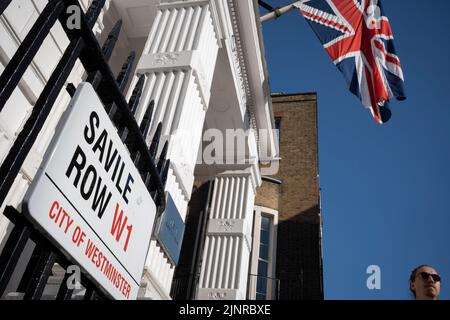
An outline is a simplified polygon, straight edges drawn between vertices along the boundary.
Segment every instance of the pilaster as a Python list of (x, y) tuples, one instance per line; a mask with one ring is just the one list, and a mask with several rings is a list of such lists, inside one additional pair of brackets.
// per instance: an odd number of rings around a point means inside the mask
[[(171, 162), (166, 188), (171, 195), (184, 220), (194, 180), (194, 170), (206, 112), (209, 104), (211, 87), (220, 41), (220, 31), (214, 0), (202, 0), (180, 1), (162, 0), (159, 9), (136, 70), (137, 75), (145, 75), (144, 89), (136, 115), (138, 123), (142, 119), (149, 103), (153, 100), (155, 105), (147, 142), (150, 143), (159, 122), (162, 122), (162, 139), (169, 142), (167, 157)], [(170, 289), (174, 269), (167, 260), (158, 244), (153, 240), (148, 254), (147, 265), (143, 280), (147, 286), (145, 296), (166, 298)], [(166, 294), (156, 294), (163, 289)], [(165, 144), (161, 142), (160, 149)]]
[(256, 178), (251, 166), (243, 170), (227, 171), (216, 176), (214, 180), (209, 216), (202, 259), (200, 277), (197, 290), (197, 299), (241, 300), (246, 298), (248, 274), (252, 240), (253, 210), (258, 177)]

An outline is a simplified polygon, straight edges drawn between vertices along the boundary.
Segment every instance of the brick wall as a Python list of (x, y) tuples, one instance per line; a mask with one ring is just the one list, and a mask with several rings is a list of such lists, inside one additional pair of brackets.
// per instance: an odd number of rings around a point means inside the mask
[(279, 184), (272, 182), (263, 180), (262, 184), (257, 190), (255, 201), (255, 205), (257, 205), (270, 208), (275, 210), (279, 210), (279, 200), (281, 187)]
[[(277, 262), (276, 271), (277, 277), (280, 281), (280, 299), (323, 299), (322, 280), (321, 240), (318, 168), (317, 97), (315, 93), (310, 94), (297, 94), (278, 96), (273, 96), (272, 102), (275, 117), (281, 117), (280, 136), (280, 168), (278, 174), (274, 177), (283, 181), (280, 187), (278, 236), (277, 243)], [(261, 193), (260, 197), (265, 197)]]

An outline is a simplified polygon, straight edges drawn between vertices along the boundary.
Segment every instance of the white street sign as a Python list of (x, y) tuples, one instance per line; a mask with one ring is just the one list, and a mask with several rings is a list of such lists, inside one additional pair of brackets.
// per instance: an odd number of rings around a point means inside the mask
[(115, 299), (129, 300), (136, 299), (148, 249), (156, 211), (155, 205), (128, 153), (104, 109), (103, 105), (90, 84), (82, 83), (78, 88), (58, 128), (42, 164), (25, 197), (24, 204), (25, 211), (38, 226), (47, 233), (52, 241), (79, 264), (90, 277)]

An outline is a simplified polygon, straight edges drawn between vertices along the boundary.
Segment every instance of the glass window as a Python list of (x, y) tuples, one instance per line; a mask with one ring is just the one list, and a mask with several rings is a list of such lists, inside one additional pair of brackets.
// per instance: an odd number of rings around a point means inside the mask
[(259, 275), (262, 276), (267, 277), (268, 267), (268, 262), (263, 260), (260, 260), (258, 263), (258, 277)]
[(267, 278), (263, 277), (258, 277), (257, 286), (257, 293), (259, 293), (265, 296), (267, 293)]
[(256, 296), (256, 300), (266, 300), (266, 295), (264, 294), (258, 293), (257, 291)]
[(256, 297), (257, 300), (266, 300), (267, 296), (269, 264), (270, 263), (269, 258), (270, 240), (270, 236), (272, 221), (270, 217), (261, 216), (259, 254), (258, 263)]
[(260, 247), (259, 258), (260, 260), (263, 259), (267, 261), (268, 261), (268, 253), (269, 249), (268, 245), (266, 245), (262, 243), (260, 243)]
[(261, 219), (261, 230), (265, 230), (268, 231), (270, 230), (271, 220), (270, 218), (262, 216)]
[(268, 230), (261, 230), (260, 237), (260, 243), (267, 245), (269, 244), (269, 237), (270, 235)]

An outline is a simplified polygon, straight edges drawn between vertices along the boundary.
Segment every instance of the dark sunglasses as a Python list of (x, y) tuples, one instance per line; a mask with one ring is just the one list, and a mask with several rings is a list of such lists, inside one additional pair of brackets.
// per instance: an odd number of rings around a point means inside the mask
[(441, 277), (437, 274), (431, 274), (427, 272), (421, 272), (419, 273), (423, 280), (428, 280), (430, 276), (431, 276), (434, 281), (435, 282), (439, 282), (441, 281)]

